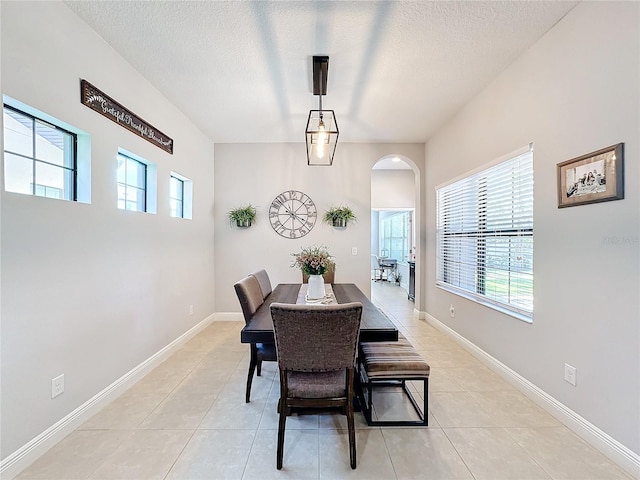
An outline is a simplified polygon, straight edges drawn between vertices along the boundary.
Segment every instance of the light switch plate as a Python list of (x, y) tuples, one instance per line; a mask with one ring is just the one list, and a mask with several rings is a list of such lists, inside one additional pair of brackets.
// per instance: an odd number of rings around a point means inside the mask
[(52, 399), (58, 396), (64, 392), (64, 374), (61, 375), (52, 379), (51, 384), (52, 390), (51, 397)]
[(576, 386), (577, 375), (577, 371), (576, 368), (568, 364), (565, 364), (565, 372), (564, 379), (569, 383), (574, 386)]

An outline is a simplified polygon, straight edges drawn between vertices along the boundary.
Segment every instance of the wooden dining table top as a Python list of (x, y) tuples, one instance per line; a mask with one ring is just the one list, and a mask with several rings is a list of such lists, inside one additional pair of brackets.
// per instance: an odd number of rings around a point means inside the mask
[[(336, 284), (332, 285), (333, 293), (336, 299), (337, 303), (360, 302), (363, 306), (360, 331), (360, 342), (393, 341), (398, 341), (398, 330), (388, 317), (377, 308), (355, 284)], [(270, 304), (275, 302), (295, 304), (298, 300), (301, 284), (278, 284), (241, 331), (241, 343), (275, 343), (270, 308)]]

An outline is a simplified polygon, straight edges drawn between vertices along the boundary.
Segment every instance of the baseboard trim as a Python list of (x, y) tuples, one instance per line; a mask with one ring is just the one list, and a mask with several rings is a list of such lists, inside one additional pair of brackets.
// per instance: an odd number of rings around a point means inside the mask
[(190, 339), (213, 322), (215, 315), (212, 314), (121, 377), (47, 429), (0, 462), (0, 477), (4, 480), (10, 480), (31, 464), (51, 448), (88, 419), (104, 406), (116, 398), (167, 358)]
[(434, 317), (426, 313), (425, 315), (427, 322), (453, 339), (482, 362), (523, 393), (538, 405), (553, 416), (592, 446), (598, 450), (635, 478), (640, 478), (640, 456), (610, 436), (569, 408), (468, 340)]
[(242, 313), (236, 312), (219, 312), (214, 314), (214, 320), (212, 321), (244, 321), (244, 317), (243, 317)]

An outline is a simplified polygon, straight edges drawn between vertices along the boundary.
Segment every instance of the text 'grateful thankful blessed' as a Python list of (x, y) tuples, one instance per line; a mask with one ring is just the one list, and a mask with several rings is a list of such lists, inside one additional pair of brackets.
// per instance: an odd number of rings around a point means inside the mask
[(173, 155), (173, 140), (155, 128), (85, 80), (81, 80), (81, 102), (85, 105), (155, 145)]

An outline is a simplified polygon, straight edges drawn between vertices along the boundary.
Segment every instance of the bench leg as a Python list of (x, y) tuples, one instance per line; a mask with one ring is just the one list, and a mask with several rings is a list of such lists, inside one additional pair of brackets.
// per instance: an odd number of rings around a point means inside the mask
[[(404, 378), (395, 379), (391, 378), (383, 380), (372, 380), (368, 378), (361, 382), (362, 390), (367, 390), (365, 394), (363, 391), (362, 410), (369, 426), (428, 426), (428, 377), (421, 377), (419, 378)], [(372, 393), (374, 387), (389, 387), (391, 386), (396, 387), (401, 386), (403, 391), (408, 398), (420, 420), (374, 420), (372, 415), (373, 407)], [(418, 404), (414, 396), (406, 385), (406, 380), (415, 381), (423, 381), (423, 387), (424, 403), (422, 407)]]

